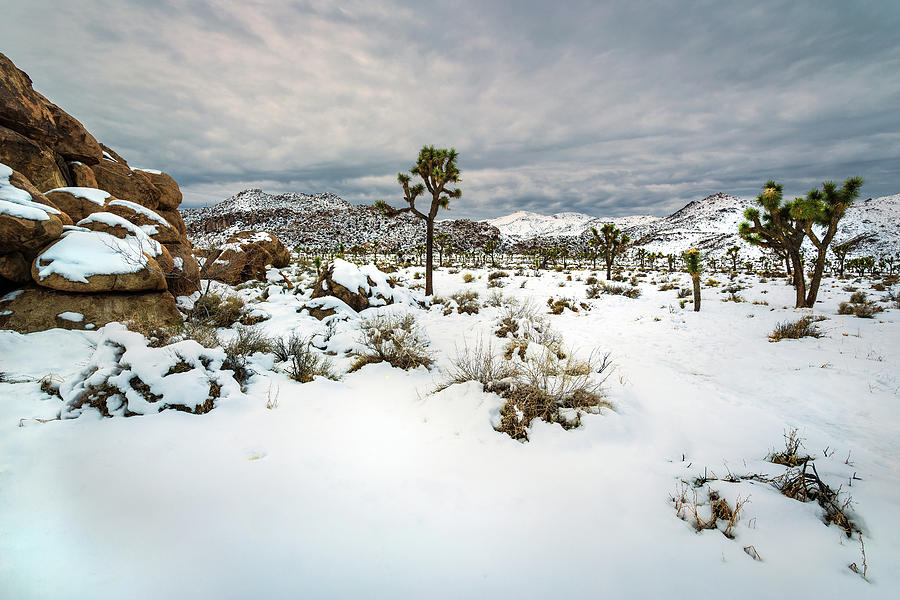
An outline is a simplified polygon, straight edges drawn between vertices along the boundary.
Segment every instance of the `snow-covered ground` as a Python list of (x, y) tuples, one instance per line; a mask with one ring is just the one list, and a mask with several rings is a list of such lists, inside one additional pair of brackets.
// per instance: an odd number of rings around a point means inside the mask
[[(896, 598), (900, 572), (900, 311), (891, 308), (869, 320), (835, 314), (849, 282), (825, 281), (815, 313), (829, 317), (819, 324), (825, 337), (768, 342), (775, 324), (807, 314), (792, 308), (793, 290), (782, 281), (743, 276), (745, 303), (723, 302), (722, 287), (705, 289), (701, 313), (680, 307), (675, 290), (659, 291), (660, 275), (645, 278), (640, 299), (609, 296), (585, 300), (587, 270), (531, 277), (509, 276), (502, 291), (545, 309), (548, 296), (578, 298), (592, 309), (546, 316), (571, 346), (610, 352), (616, 369), (604, 386), (614, 410), (586, 416), (576, 430), (535, 421), (526, 444), (493, 430), (502, 400), (475, 383), (459, 384), (434, 394), (459, 346), (492, 336), (501, 308), (484, 307), (474, 316), (397, 305), (369, 311), (414, 311), (430, 338), (436, 366), (408, 372), (375, 363), (335, 381), (293, 382), (259, 354), (244, 397), (234, 393), (202, 417), (174, 411), (130, 418), (102, 418), (92, 409), (75, 419), (43, 423), (29, 418), (53, 419), (64, 408), (59, 398), (41, 392), (36, 380), (49, 374), (70, 381), (88, 364), (102, 332), (48, 331), (25, 336), (0, 330), (0, 371), (16, 383), (0, 383), (0, 595), (4, 598), (248, 598), (348, 597), (691, 598), (711, 595), (732, 598)], [(863, 531), (868, 582), (847, 567), (863, 560), (859, 541), (822, 522), (820, 506), (789, 499), (764, 482), (709, 483), (727, 499), (747, 498), (731, 540), (715, 529), (699, 533), (677, 517), (671, 498), (684, 480), (704, 474), (780, 474), (785, 468), (764, 460), (790, 428), (798, 428), (823, 480), (853, 496), (852, 516)], [(273, 284), (268, 300), (250, 304), (272, 316), (254, 327), (273, 335), (322, 333), (324, 325), (295, 311), (310, 294), (294, 295)], [(487, 271), (448, 272), (436, 272), (437, 295), (474, 288), (487, 298)], [(336, 325), (330, 348), (354, 347), (356, 320)], [(345, 372), (352, 360), (339, 354), (334, 365)], [(688, 276), (676, 274), (669, 279), (687, 287)], [(743, 548), (752, 546), (763, 560), (755, 561)], [(465, 272), (476, 274), (474, 283), (462, 283)], [(265, 405), (277, 393), (277, 408)]]

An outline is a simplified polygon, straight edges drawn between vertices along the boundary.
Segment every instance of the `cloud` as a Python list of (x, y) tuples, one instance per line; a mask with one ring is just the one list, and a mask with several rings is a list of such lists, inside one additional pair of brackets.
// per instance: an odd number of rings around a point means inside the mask
[(274, 191), (334, 192), (353, 202), (400, 199), (395, 173), (408, 169), (423, 143), (455, 147), (460, 151), (463, 197), (452, 204), (452, 216), (483, 218), (523, 209), (547, 213), (571, 209), (609, 217), (638, 213), (665, 214), (714, 191), (750, 196), (769, 177), (783, 181), (789, 194), (799, 194), (825, 180), (864, 175), (866, 197), (900, 192), (900, 78), (900, 48), (892, 41), (900, 27), (900, 4), (888, 1), (849, 5), (838, 1), (691, 2), (556, 3), (535, 2), (445, 3), (427, 7), (423, 3), (208, 1), (87, 1), (76, 4), (35, 0), (6, 7), (0, 29), (4, 52), (32, 77), (37, 87), (135, 165), (163, 168), (182, 184), (186, 206), (216, 202), (248, 186)]

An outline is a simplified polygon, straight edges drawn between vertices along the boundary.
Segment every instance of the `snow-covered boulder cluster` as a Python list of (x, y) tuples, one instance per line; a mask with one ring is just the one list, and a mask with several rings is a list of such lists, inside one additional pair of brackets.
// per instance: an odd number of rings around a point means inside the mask
[(374, 265), (364, 265), (360, 266), (342, 259), (335, 259), (323, 269), (313, 289), (311, 300), (301, 310), (308, 310), (311, 315), (321, 319), (340, 313), (351, 315), (368, 308), (395, 304), (402, 304), (410, 306), (424, 306), (424, 298), (410, 290), (400, 286)]
[(214, 279), (233, 286), (249, 280), (266, 280), (268, 267), (282, 268), (288, 266), (290, 259), (290, 252), (276, 236), (262, 231), (244, 231), (230, 237), (224, 245), (208, 255), (202, 272), (203, 278)]
[[(59, 326), (58, 312), (81, 312), (70, 310), (53, 311), (58, 307), (85, 304), (61, 294), (97, 294), (96, 303), (110, 303), (110, 294), (128, 292), (128, 296), (114, 301), (114, 311), (100, 307), (90, 311), (95, 320), (65, 321), (68, 328), (100, 327), (106, 323), (105, 316), (122, 313), (134, 315), (148, 304), (141, 294), (187, 295), (199, 289), (199, 268), (178, 209), (182, 194), (174, 180), (160, 171), (133, 168), (113, 150), (97, 142), (80, 123), (33, 89), (30, 78), (0, 53), (0, 252), (0, 292), (5, 293), (18, 289), (22, 292), (0, 310), (0, 328), (14, 329), (24, 333)], [(148, 316), (163, 323), (180, 319), (173, 298), (163, 300)], [(36, 305), (50, 302), (49, 309), (35, 310)]]
[(149, 348), (143, 335), (129, 331), (120, 323), (112, 323), (103, 328), (95, 352), (80, 375), (63, 384), (58, 392), (66, 404), (61, 417), (72, 418), (79, 416), (86, 410), (95, 409), (105, 416), (127, 416), (151, 414), (170, 409), (199, 414), (210, 412), (220, 401), (241, 397), (240, 387), (229, 371), (221, 369), (226, 356), (222, 348), (208, 349), (193, 340), (186, 340), (160, 348)]

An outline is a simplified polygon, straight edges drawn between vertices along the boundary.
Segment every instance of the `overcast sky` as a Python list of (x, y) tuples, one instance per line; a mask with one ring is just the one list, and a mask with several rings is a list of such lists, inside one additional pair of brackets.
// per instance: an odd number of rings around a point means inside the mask
[(395, 173), (409, 169), (422, 144), (458, 149), (463, 195), (442, 217), (486, 218), (524, 209), (546, 214), (569, 210), (604, 216), (671, 213), (689, 201), (717, 192), (752, 197), (769, 177), (785, 183), (786, 194), (801, 194), (825, 180), (864, 176), (863, 198), (900, 193), (900, 0), (573, 2), (413, 2), (99, 1), (0, 0), (0, 50), (30, 75), (37, 89), (82, 121), (96, 137), (121, 153), (132, 166), (160, 168), (173, 175), (184, 190), (185, 206), (215, 203), (249, 186), (271, 191), (334, 192), (355, 203), (402, 199)]

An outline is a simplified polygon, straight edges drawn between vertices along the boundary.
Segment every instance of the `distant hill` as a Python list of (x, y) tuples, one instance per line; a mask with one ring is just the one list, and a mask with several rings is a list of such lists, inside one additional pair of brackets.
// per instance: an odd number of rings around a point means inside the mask
[[(749, 246), (738, 237), (737, 230), (745, 209), (755, 203), (751, 200), (718, 193), (690, 203), (667, 217), (641, 216), (605, 218), (572, 212), (545, 215), (522, 211), (484, 221), (462, 219), (438, 221), (436, 230), (450, 234), (454, 247), (464, 250), (480, 249), (488, 239), (497, 239), (505, 249), (521, 250), (538, 246), (564, 245), (576, 249), (587, 245), (590, 229), (611, 222), (627, 233), (635, 243), (651, 252), (680, 253), (694, 246), (710, 256), (722, 255), (730, 246), (739, 245), (745, 257), (758, 256), (761, 250)], [(208, 246), (220, 243), (236, 232), (248, 229), (261, 229), (273, 232), (291, 246), (335, 247), (341, 242), (348, 248), (356, 244), (380, 242), (392, 249), (398, 245), (407, 251), (424, 242), (424, 223), (410, 214), (388, 219), (371, 206), (356, 206), (332, 194), (269, 194), (257, 189), (243, 191), (213, 206), (181, 211), (190, 236), (197, 245)], [(838, 241), (852, 238), (864, 232), (874, 236), (860, 245), (854, 254), (875, 256), (900, 253), (900, 195), (858, 201), (843, 218)]]

